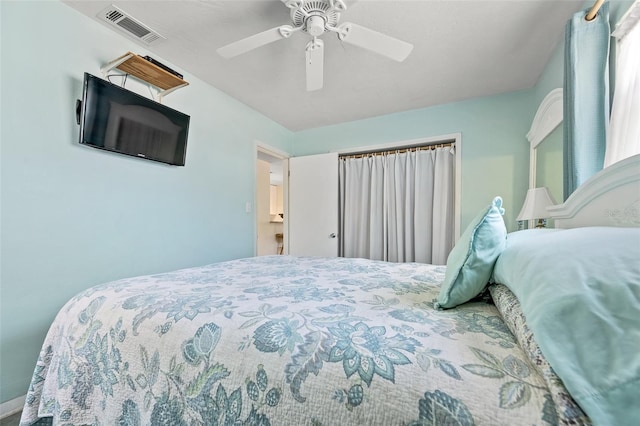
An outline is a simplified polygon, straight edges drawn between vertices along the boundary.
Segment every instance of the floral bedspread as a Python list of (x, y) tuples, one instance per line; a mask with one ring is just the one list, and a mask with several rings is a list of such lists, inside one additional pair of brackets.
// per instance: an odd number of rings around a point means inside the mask
[(43, 344), (24, 407), (22, 424), (51, 422), (55, 424), (132, 425), (422, 425), (433, 424), (488, 425), (533, 425), (558, 424), (558, 415), (550, 392), (492, 303), (480, 299), (451, 310), (437, 311), (432, 307), (444, 275), (444, 267), (419, 264), (399, 264), (357, 259), (329, 259), (271, 256), (231, 261), (173, 272), (121, 280), (93, 287), (75, 296), (60, 310)]

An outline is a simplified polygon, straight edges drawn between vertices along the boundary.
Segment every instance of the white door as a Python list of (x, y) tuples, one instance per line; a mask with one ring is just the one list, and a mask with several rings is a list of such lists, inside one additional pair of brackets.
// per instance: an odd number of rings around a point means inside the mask
[(289, 158), (289, 218), (288, 222), (289, 230), (289, 254), (299, 256), (337, 257), (338, 251), (338, 153), (333, 153)]

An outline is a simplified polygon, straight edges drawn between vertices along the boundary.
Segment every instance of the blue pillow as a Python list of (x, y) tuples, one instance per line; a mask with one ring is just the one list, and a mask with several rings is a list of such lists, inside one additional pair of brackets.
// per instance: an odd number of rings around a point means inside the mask
[(640, 228), (585, 227), (538, 235), (534, 238), (509, 234), (507, 246), (495, 264), (494, 280), (509, 287), (519, 300), (528, 325), (547, 360), (576, 401), (595, 424), (608, 425), (636, 425), (640, 415)]
[(492, 203), (477, 215), (464, 232), (447, 258), (445, 278), (435, 305), (436, 308), (451, 308), (466, 302), (479, 294), (489, 282), (495, 262), (505, 246), (507, 233), (503, 218), (504, 211), (501, 197), (495, 197)]

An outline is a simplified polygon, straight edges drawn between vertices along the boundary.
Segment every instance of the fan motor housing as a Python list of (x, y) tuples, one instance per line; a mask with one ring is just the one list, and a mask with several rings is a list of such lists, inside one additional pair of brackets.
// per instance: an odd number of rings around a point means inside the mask
[(319, 36), (324, 32), (324, 28), (328, 25), (333, 27), (337, 26), (340, 16), (339, 12), (332, 10), (328, 1), (324, 0), (306, 1), (302, 8), (291, 9), (291, 17), (293, 24), (297, 27), (302, 26), (304, 31), (314, 36)]

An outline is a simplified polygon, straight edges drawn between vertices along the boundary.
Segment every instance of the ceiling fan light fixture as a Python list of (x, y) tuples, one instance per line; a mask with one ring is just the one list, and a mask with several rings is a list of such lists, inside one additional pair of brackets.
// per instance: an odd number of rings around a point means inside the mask
[(316, 15), (309, 17), (306, 21), (306, 31), (311, 35), (315, 37), (319, 36), (323, 34), (325, 30), (326, 21), (323, 17)]

